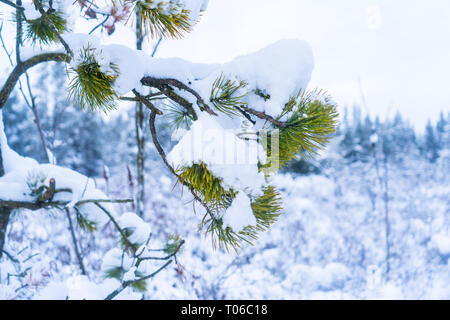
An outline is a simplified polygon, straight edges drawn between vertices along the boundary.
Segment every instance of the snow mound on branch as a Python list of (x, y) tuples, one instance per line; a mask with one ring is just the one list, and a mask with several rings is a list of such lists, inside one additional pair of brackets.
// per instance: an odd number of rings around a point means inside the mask
[(206, 164), (208, 169), (217, 177), (221, 179), (223, 187), (241, 191), (233, 201), (231, 207), (227, 209), (223, 217), (224, 225), (232, 228), (236, 232), (240, 232), (244, 227), (257, 224), (251, 208), (250, 200), (246, 194), (258, 195), (262, 193), (262, 188), (266, 183), (264, 174), (258, 171), (258, 159), (265, 154), (260, 144), (253, 140), (245, 140), (238, 137), (236, 130), (225, 130), (215, 118), (202, 112), (198, 120), (193, 123), (190, 129), (167, 156), (168, 161), (176, 168), (201, 163)]
[[(3, 160), (4, 176), (0, 177), (0, 199), (5, 200), (31, 202), (36, 202), (36, 197), (31, 195), (31, 191), (27, 183), (34, 177), (41, 178), (43, 185), (49, 186), (51, 178), (55, 179), (55, 183), (56, 189), (70, 189), (72, 192), (57, 192), (51, 201), (61, 201), (68, 202), (67, 207), (72, 207), (78, 202), (84, 200), (109, 200), (103, 192), (96, 188), (93, 180), (81, 174), (70, 169), (61, 167), (51, 164), (40, 164), (33, 159), (21, 156), (14, 151), (8, 146), (6, 137), (4, 130), (2, 112), (0, 112), (0, 137), (1, 155)], [(86, 203), (78, 206), (80, 213), (84, 215), (86, 219), (99, 225), (103, 225), (109, 220), (104, 212), (93, 203)], [(109, 203), (102, 204), (111, 214), (115, 214), (112, 205)]]
[(126, 254), (124, 254), (124, 252), (118, 248), (113, 248), (107, 252), (103, 258), (102, 266), (101, 269), (103, 273), (105, 273), (111, 270), (119, 267), (124, 269), (125, 270), (129, 270), (133, 265), (133, 259)]
[[(212, 85), (217, 78), (223, 73), (229, 79), (240, 81), (245, 81), (248, 85), (243, 89), (248, 92), (245, 100), (251, 108), (276, 116), (280, 114), (284, 106), (288, 101), (290, 97), (296, 95), (301, 89), (305, 90), (310, 80), (314, 66), (314, 62), (312, 50), (309, 44), (305, 41), (290, 39), (284, 39), (276, 42), (256, 52), (247, 55), (239, 56), (230, 62), (225, 64), (214, 73), (206, 79), (195, 85), (201, 93), (201, 95), (209, 97)], [(271, 98), (266, 99), (255, 93), (256, 90)]]
[(235, 199), (233, 201), (231, 206), (227, 210), (223, 217), (223, 223), (225, 227), (232, 227), (233, 231), (238, 232), (242, 230), (248, 226), (256, 226), (256, 219), (252, 212), (250, 199), (243, 192), (239, 192)]
[(128, 236), (128, 240), (133, 244), (138, 244), (140, 245), (145, 243), (148, 239), (151, 232), (150, 225), (142, 220), (139, 216), (132, 212), (126, 212), (117, 220), (122, 229), (128, 229), (131, 231), (131, 235)]
[(197, 121), (194, 122), (189, 130), (167, 156), (168, 161), (175, 169), (184, 166), (189, 166), (195, 163), (204, 163), (215, 176), (222, 179), (224, 187), (232, 187), (239, 190), (244, 190), (249, 193), (255, 194), (259, 194), (261, 187), (265, 185), (264, 174), (258, 172), (258, 160), (264, 157), (264, 151), (261, 146), (254, 140), (244, 140), (238, 137), (236, 130), (225, 130), (215, 118), (203, 113), (201, 113)]
[[(302, 89), (306, 89), (312, 73), (314, 65), (312, 49), (307, 42), (298, 40), (281, 40), (254, 53), (238, 57), (228, 63), (221, 65), (192, 63), (182, 59), (172, 58), (153, 58), (140, 51), (134, 50), (122, 45), (102, 45), (97, 37), (89, 35), (68, 33), (63, 36), (75, 54), (71, 64), (74, 68), (83, 61), (81, 54), (85, 48), (90, 48), (100, 66), (101, 71), (107, 74), (116, 74), (112, 64), (118, 68), (119, 74), (114, 84), (114, 88), (119, 95), (124, 95), (134, 89), (142, 91), (141, 79), (146, 76), (158, 78), (174, 78), (195, 89), (203, 98), (206, 103), (210, 101), (211, 89), (215, 80), (222, 74), (231, 80), (244, 81), (248, 84), (244, 89), (246, 93), (245, 101), (250, 107), (260, 111), (264, 111), (274, 116), (279, 115), (291, 96), (295, 95)], [(183, 96), (196, 106), (196, 100), (190, 95), (183, 91), (175, 90), (178, 94)], [(259, 96), (257, 92), (264, 94), (266, 98)]]

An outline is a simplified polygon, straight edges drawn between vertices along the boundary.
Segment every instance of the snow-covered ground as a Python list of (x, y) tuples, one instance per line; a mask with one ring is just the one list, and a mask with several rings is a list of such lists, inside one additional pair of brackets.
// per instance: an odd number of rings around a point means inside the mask
[[(164, 174), (150, 176), (146, 218), (152, 229), (152, 245), (157, 249), (171, 234), (179, 234), (186, 242), (177, 264), (170, 267), (148, 282), (148, 288), (144, 295), (148, 299), (372, 299), (380, 298), (419, 299), (450, 299), (450, 260), (449, 177), (443, 161), (433, 164), (411, 161), (400, 164), (390, 164), (388, 201), (390, 254), (388, 271), (386, 256), (386, 205), (383, 188), (379, 183), (375, 167), (359, 163), (325, 170), (321, 175), (297, 176), (289, 174), (279, 175), (275, 180), (275, 185), (283, 191), (284, 211), (278, 222), (253, 245), (245, 247), (239, 255), (212, 249), (210, 237), (204, 237), (196, 231), (202, 215), (193, 213), (192, 204), (180, 201), (181, 190), (173, 187), (175, 180)], [(85, 289), (84, 297), (89, 298), (89, 283), (86, 278), (78, 277), (80, 272), (73, 249), (65, 213), (56, 211), (38, 212), (21, 211), (15, 214), (9, 229), (6, 248), (7, 252), (23, 262), (17, 264), (4, 255), (0, 263), (0, 295), (1, 299), (16, 298), (65, 298), (66, 286), (72, 289), (71, 298), (81, 298), (79, 287)], [(107, 226), (91, 234), (76, 229), (90, 280), (98, 283), (103, 282), (101, 267), (104, 254), (116, 244), (117, 236), (112, 226)], [(126, 191), (126, 178), (116, 175), (114, 182), (116, 193)], [(122, 204), (116, 211), (126, 212), (128, 208)], [(129, 293), (121, 297), (140, 297)]]

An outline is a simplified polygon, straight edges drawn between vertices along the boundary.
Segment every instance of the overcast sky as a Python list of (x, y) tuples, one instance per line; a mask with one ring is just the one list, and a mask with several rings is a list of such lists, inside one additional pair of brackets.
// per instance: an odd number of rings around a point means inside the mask
[[(358, 103), (372, 115), (391, 116), (398, 110), (420, 130), (424, 129), (427, 119), (437, 120), (440, 110), (450, 111), (450, 0), (233, 0), (210, 0), (209, 6), (194, 31), (181, 40), (164, 40), (156, 54), (160, 57), (179, 57), (196, 62), (213, 63), (227, 62), (237, 56), (258, 50), (282, 38), (290, 38), (306, 40), (311, 44), (315, 58), (315, 67), (309, 88), (320, 88), (328, 90), (339, 104), (340, 108)], [(124, 27), (117, 30), (113, 37), (104, 37), (104, 42), (127, 41), (134, 47), (133, 29)], [(74, 31), (89, 31), (93, 25), (84, 21)], [(8, 64), (3, 54), (0, 59), (3, 68)], [(151, 52), (152, 43), (148, 43), (146, 51)]]
[(238, 55), (255, 51), (282, 38), (291, 38), (307, 40), (313, 48), (315, 59), (315, 68), (310, 87), (327, 89), (342, 106), (361, 102), (364, 95), (366, 101), (365, 105), (371, 114), (377, 114), (382, 117), (391, 116), (398, 110), (421, 130), (429, 118), (436, 120), (441, 110), (450, 111), (450, 1), (445, 0), (250, 0), (210, 0), (208, 9), (194, 31), (182, 40), (163, 42), (157, 56), (178, 56), (197, 62), (225, 62)]

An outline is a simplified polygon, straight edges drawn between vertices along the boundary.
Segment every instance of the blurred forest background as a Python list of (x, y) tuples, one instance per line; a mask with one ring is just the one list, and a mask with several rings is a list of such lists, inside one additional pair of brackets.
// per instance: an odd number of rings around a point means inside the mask
[[(153, 226), (153, 238), (163, 240), (176, 233), (187, 241), (177, 266), (154, 278), (145, 295), (151, 299), (171, 298), (216, 299), (266, 298), (279, 299), (334, 298), (450, 298), (450, 112), (444, 110), (436, 123), (430, 122), (421, 133), (408, 122), (408, 115), (397, 114), (386, 119), (370, 118), (356, 106), (342, 113), (339, 130), (324, 154), (316, 159), (294, 161), (273, 180), (283, 193), (285, 209), (277, 224), (260, 238), (255, 247), (246, 247), (240, 255), (212, 250), (210, 240), (195, 231), (201, 217), (192, 214), (192, 205), (179, 201), (180, 191), (160, 160), (150, 140), (146, 141), (146, 206), (145, 219)], [(39, 78), (34, 91), (43, 133), (51, 160), (89, 176), (110, 195), (130, 197), (135, 193), (136, 142), (135, 135), (134, 108), (129, 107), (129, 112), (114, 112), (106, 116), (99, 113), (82, 112), (66, 99), (65, 69), (55, 64), (38, 69)], [(9, 252), (29, 251), (30, 259), (17, 270), (6, 260), (0, 265), (9, 276), (0, 280), (0, 297), (44, 297), (49, 278), (62, 280), (70, 274), (79, 272), (64, 217), (53, 214), (17, 214), (14, 218), (9, 229), (7, 248)], [(3, 113), (9, 145), (20, 154), (42, 161), (45, 157), (33, 113), (17, 93), (9, 99)], [(91, 270), (99, 270), (102, 256), (114, 243), (112, 232), (107, 229), (97, 231), (94, 236), (77, 229), (83, 258)], [(163, 144), (169, 149), (171, 129), (167, 123), (158, 123)], [(12, 276), (28, 269), (26, 277)], [(15, 280), (18, 290), (10, 291)]]

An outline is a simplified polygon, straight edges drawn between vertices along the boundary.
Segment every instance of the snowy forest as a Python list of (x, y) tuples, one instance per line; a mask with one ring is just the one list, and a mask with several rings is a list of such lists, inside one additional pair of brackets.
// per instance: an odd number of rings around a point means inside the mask
[[(419, 129), (410, 123), (408, 113), (384, 117), (372, 116), (365, 105), (338, 106), (325, 91), (308, 88), (314, 62), (309, 44), (298, 40), (283, 40), (222, 65), (191, 63), (178, 58), (157, 58), (158, 44), (166, 38), (179, 38), (208, 14), (208, 0), (137, 1), (1, 1), (0, 8), (7, 18), (2, 20), (0, 58), (10, 66), (0, 74), (0, 299), (435, 299), (450, 299), (450, 111), (443, 109), (438, 119)], [(185, 149), (196, 149), (196, 129), (200, 127), (226, 139), (210, 152), (187, 159)], [(136, 43), (130, 46), (100, 42), (122, 24), (136, 32)], [(246, 153), (246, 163), (216, 164), (213, 157), (225, 153)], [(66, 24), (76, 24), (79, 20), (93, 22), (92, 35), (73, 33)], [(145, 37), (153, 38), (151, 50), (141, 50)], [(5, 33), (7, 23), (15, 33)]]

